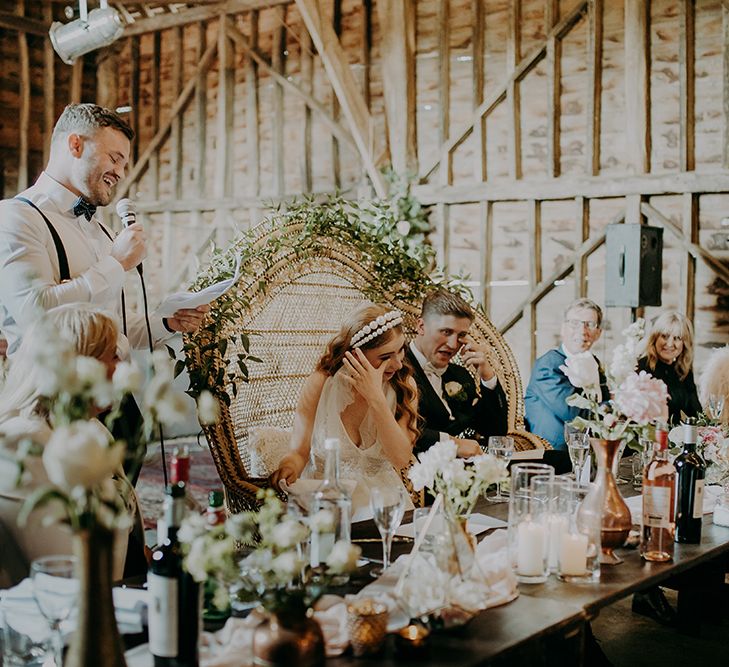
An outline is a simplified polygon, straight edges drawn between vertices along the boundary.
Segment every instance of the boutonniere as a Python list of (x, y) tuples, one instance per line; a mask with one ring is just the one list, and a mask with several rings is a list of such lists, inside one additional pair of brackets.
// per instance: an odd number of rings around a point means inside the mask
[(455, 381), (445, 383), (444, 388), (447, 396), (452, 399), (458, 401), (465, 401), (467, 398), (467, 394), (463, 386), (459, 383)]

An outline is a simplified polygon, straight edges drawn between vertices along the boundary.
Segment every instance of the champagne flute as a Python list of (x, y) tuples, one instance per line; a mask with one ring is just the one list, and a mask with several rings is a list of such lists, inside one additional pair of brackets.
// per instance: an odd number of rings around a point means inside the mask
[(372, 488), (370, 495), (370, 507), (376, 524), (382, 538), (383, 550), (383, 568), (373, 568), (370, 573), (373, 577), (381, 576), (388, 568), (390, 564), (391, 547), (394, 535), (403, 518), (407, 501), (406, 490), (401, 486), (382, 488)]
[[(487, 453), (491, 454), (497, 458), (504, 461), (508, 464), (513, 455), (514, 449), (514, 445), (513, 438), (509, 436), (490, 436), (488, 440)], [(508, 496), (502, 494), (501, 483), (496, 484), (496, 492), (494, 496), (486, 498), (488, 502), (496, 503), (500, 503), (508, 501)]]
[(576, 483), (580, 485), (585, 465), (588, 459), (589, 448), (589, 444), (586, 432), (573, 431), (569, 433), (567, 442), (569, 455), (571, 462)]
[(707, 399), (708, 403), (708, 410), (709, 416), (712, 420), (717, 421), (721, 420), (725, 402), (725, 397), (721, 394), (710, 394)]
[(57, 667), (62, 666), (64, 643), (60, 624), (67, 619), (75, 605), (78, 595), (78, 581), (75, 577), (76, 560), (73, 556), (53, 555), (39, 558), (32, 561), (30, 571), (33, 584), (33, 594), (39, 610), (48, 622), (52, 630), (54, 649), (54, 660)]

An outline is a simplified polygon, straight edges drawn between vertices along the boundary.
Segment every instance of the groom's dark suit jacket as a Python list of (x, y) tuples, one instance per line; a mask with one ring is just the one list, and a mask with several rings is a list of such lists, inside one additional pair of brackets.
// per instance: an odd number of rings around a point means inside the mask
[(481, 386), (479, 398), (474, 379), (465, 368), (456, 364), (450, 364), (442, 377), (443, 388), (449, 382), (458, 382), (464, 390), (465, 398), (445, 397), (454, 417), (452, 419), (411, 350), (407, 348), (406, 355), (414, 370), (414, 374), (419, 393), (419, 414), (422, 420), (420, 424), (421, 433), (415, 446), (415, 453), (424, 451), (440, 439), (440, 432), (448, 433), (453, 436), (458, 436), (468, 428), (476, 432), (476, 438), (486, 439), (492, 435), (505, 435), (508, 429), (508, 405), (505, 393), (499, 382), (492, 391)]

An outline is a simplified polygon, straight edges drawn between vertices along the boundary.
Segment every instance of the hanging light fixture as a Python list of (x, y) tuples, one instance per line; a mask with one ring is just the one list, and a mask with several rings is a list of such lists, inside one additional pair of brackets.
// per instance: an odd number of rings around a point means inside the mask
[(124, 28), (124, 24), (119, 13), (113, 8), (108, 7), (108, 0), (100, 0), (99, 8), (88, 11), (87, 0), (79, 0), (79, 18), (65, 24), (58, 22), (52, 23), (49, 34), (54, 50), (66, 64), (73, 64), (78, 57), (100, 47), (108, 46), (121, 36)]

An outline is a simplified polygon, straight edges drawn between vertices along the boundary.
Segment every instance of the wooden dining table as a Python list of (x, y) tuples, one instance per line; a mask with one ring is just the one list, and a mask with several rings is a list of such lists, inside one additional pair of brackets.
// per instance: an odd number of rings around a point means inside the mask
[[(480, 665), (587, 665), (585, 648), (590, 622), (607, 606), (638, 591), (659, 585), (678, 589), (678, 631), (695, 634), (702, 619), (715, 612), (729, 562), (729, 529), (712, 524), (712, 515), (704, 515), (701, 544), (676, 544), (673, 562), (651, 563), (642, 560), (636, 548), (623, 548), (615, 551), (624, 561), (617, 565), (602, 565), (599, 583), (563, 583), (553, 575), (543, 584), (519, 584), (519, 597), (507, 604), (480, 612), (464, 626), (457, 629), (432, 633), (427, 654), (411, 662), (395, 653), (392, 636), (388, 638), (381, 654), (372, 657), (356, 658), (347, 655), (327, 661), (327, 665), (339, 667), (405, 665), (411, 664), (468, 667)], [(365, 556), (382, 556), (372, 522), (353, 526), (353, 538), (359, 539)], [(492, 504), (481, 501), (475, 511), (507, 520), (508, 504)], [(394, 556), (409, 551), (413, 543), (399, 542), (393, 546)], [(621, 489), (626, 496), (636, 493), (626, 484)]]

